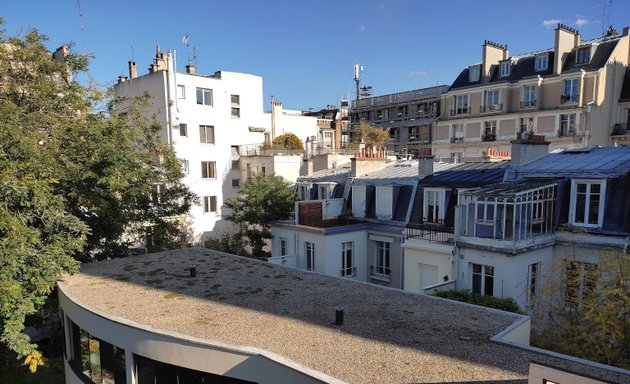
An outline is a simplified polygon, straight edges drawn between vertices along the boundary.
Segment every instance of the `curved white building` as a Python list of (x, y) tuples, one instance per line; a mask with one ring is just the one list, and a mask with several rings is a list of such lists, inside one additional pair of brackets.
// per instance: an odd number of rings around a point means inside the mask
[[(627, 371), (615, 371), (558, 356), (552, 357), (538, 352), (505, 345), (527, 343), (529, 328), (528, 317), (413, 294), (363, 283), (286, 268), (250, 259), (216, 253), (202, 247), (82, 265), (82, 273), (66, 277), (59, 284), (59, 296), (65, 333), (66, 383), (150, 384), (167, 383), (380, 383), (501, 381), (526, 382), (531, 360), (577, 373), (620, 383), (628, 378)], [(339, 306), (344, 308), (342, 325), (337, 323)]]

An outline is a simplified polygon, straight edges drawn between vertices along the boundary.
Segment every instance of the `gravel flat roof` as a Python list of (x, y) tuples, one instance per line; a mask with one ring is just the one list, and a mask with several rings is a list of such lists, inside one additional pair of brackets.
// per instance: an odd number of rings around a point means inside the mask
[[(259, 348), (282, 356), (298, 364), (350, 383), (427, 383), (450, 382), (525, 382), (530, 361), (534, 360), (621, 383), (627, 380), (628, 376), (493, 342), (489, 339), (519, 319), (517, 315), (404, 292), (364, 283), (286, 268), (255, 260), (223, 254), (201, 247), (84, 264), (79, 274), (65, 277), (58, 285), (68, 297), (88, 309), (104, 316), (117, 316), (147, 327), (236, 346)], [(335, 325), (335, 308), (338, 304), (345, 307), (344, 325)], [(197, 277), (189, 277), (188, 267), (196, 264)]]

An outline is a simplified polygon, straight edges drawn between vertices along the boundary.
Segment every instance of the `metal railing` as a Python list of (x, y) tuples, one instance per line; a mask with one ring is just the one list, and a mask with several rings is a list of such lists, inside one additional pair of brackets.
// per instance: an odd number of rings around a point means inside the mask
[(464, 141), (464, 137), (451, 137), (450, 141), (452, 142), (450, 143), (463, 143)]
[(576, 132), (574, 127), (569, 127), (571, 128), (566, 127), (558, 130), (558, 137), (571, 137), (576, 135)]
[(561, 97), (561, 104), (571, 103), (575, 103), (578, 102), (580, 94), (562, 94)]
[(496, 141), (496, 133), (487, 133), (489, 134), (484, 134), (482, 137), (482, 141), (487, 142), (492, 141)]
[(613, 125), (612, 135), (629, 135), (630, 133), (630, 129), (627, 123), (617, 123)]
[(453, 116), (465, 114), (469, 114), (470, 112), (470, 107), (463, 107), (461, 108), (457, 108), (451, 109), (451, 115)]
[(344, 268), (340, 270), (340, 276), (343, 277), (352, 277), (357, 275), (357, 267), (355, 266), (352, 267)]
[(520, 103), (520, 108), (532, 108), (536, 107), (537, 101), (536, 99), (532, 99), (534, 100), (530, 100), (522, 101)]
[(380, 280), (391, 281), (391, 270), (389, 267), (383, 266), (371, 266), (370, 269), (370, 277), (379, 279)]
[(451, 244), (453, 243), (454, 226), (446, 225), (441, 221), (434, 222), (410, 223), (406, 225), (405, 233), (406, 239), (416, 239), (425, 240), (432, 243)]
[(501, 105), (503, 104), (489, 104), (491, 105), (486, 105), (480, 106), (480, 113), (483, 113), (497, 111), (501, 111), (503, 106)]

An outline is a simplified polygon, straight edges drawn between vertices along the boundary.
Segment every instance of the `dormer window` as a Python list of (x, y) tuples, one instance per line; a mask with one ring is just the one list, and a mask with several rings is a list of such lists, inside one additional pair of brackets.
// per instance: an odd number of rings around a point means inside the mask
[(423, 218), (425, 223), (442, 223), (444, 218), (445, 212), (445, 190), (441, 189), (431, 189), (427, 188), (424, 192), (424, 197)]
[(505, 77), (510, 75), (511, 71), (511, 62), (509, 61), (505, 61), (500, 63), (500, 77)]
[(572, 180), (571, 191), (571, 200), (569, 216), (570, 223), (577, 226), (588, 227), (602, 227), (604, 215), (604, 201), (606, 185), (605, 180)]
[(540, 55), (536, 56), (535, 61), (535, 70), (538, 71), (542, 71), (547, 69), (548, 67), (548, 55), (546, 54), (542, 54), (544, 55)]
[(590, 62), (590, 47), (586, 47), (582, 48), (579, 48), (577, 51), (576, 60), (576, 64), (586, 64)]
[(480, 65), (469, 66), (469, 82), (475, 82), (479, 81), (480, 77)]

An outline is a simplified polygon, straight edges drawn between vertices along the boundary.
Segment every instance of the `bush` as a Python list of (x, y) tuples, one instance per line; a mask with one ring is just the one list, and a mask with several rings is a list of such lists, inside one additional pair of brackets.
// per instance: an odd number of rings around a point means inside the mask
[(468, 303), (492, 308), (517, 313), (521, 313), (520, 309), (516, 302), (511, 298), (501, 298), (471, 293), (470, 290), (458, 290), (452, 289), (450, 290), (433, 292), (435, 296), (449, 299)]

